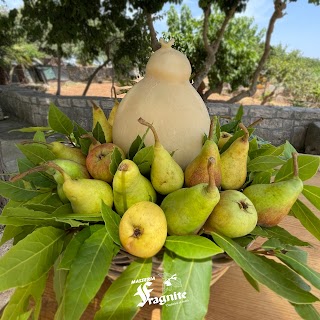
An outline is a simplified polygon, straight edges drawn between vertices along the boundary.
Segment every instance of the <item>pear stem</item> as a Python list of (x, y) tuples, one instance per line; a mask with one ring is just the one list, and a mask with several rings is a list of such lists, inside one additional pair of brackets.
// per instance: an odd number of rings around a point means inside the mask
[(91, 102), (94, 109), (97, 110), (100, 108), (93, 100), (90, 100), (90, 102)]
[(139, 123), (148, 127), (153, 133), (155, 142), (155, 146), (156, 144), (160, 144), (159, 138), (157, 133), (154, 127), (153, 126), (153, 125), (146, 121), (142, 118), (140, 117), (138, 120)]
[(26, 176), (33, 173), (47, 170), (47, 167), (42, 165), (43, 166), (39, 166), (29, 169), (29, 170), (12, 177), (8, 180), (11, 182), (15, 182), (22, 179)]
[(213, 136), (214, 128), (215, 130), (215, 124), (214, 126), (216, 118), (214, 116), (211, 120), (210, 124), (209, 133), (208, 139), (211, 140), (212, 140)]
[(247, 127), (247, 128), (251, 128), (256, 126), (261, 123), (264, 119), (262, 117), (252, 123), (248, 126)]
[(207, 192), (210, 193), (214, 191), (216, 187), (214, 173), (215, 158), (213, 157), (209, 157), (207, 167), (209, 178), (209, 182), (207, 188)]
[(239, 126), (244, 132), (245, 133), (242, 139), (244, 142), (247, 142), (249, 138), (249, 133), (247, 129), (244, 125), (243, 123), (239, 123)]
[(292, 153), (293, 163), (294, 177), (298, 178), (299, 176), (299, 172), (298, 157), (298, 153), (294, 152)]
[(80, 138), (85, 139), (90, 139), (93, 145), (99, 145), (100, 143), (93, 135), (89, 134), (84, 134), (80, 136)]

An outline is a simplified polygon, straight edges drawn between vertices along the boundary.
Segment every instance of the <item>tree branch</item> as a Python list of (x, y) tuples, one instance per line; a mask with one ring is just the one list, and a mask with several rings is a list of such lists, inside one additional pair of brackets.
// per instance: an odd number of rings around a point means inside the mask
[(159, 49), (160, 47), (160, 45), (157, 38), (156, 32), (154, 27), (153, 22), (152, 14), (147, 12), (145, 12), (146, 17), (151, 39), (151, 46), (153, 51), (155, 51)]
[(208, 28), (209, 18), (211, 13), (210, 8), (206, 7), (203, 11), (204, 11), (203, 36), (204, 45), (207, 52), (207, 56), (203, 65), (199, 72), (195, 76), (193, 86), (197, 89), (203, 80), (209, 72), (211, 67), (215, 63), (216, 59), (216, 54), (218, 50), (223, 37), (227, 26), (229, 22), (233, 17), (235, 13), (239, 3), (239, 1), (236, 1), (229, 11), (226, 12), (225, 18), (220, 28), (217, 32), (215, 40), (209, 45), (208, 36)]
[(263, 54), (253, 75), (252, 81), (250, 86), (248, 90), (243, 90), (237, 95), (233, 97), (226, 102), (233, 103), (237, 102), (246, 97), (253, 96), (257, 89), (257, 82), (262, 69), (269, 55), (270, 51), (270, 43), (272, 34), (274, 30), (274, 27), (276, 20), (282, 18), (284, 15), (283, 10), (287, 9), (286, 8), (286, 4), (285, 0), (274, 0), (274, 10), (273, 14), (270, 19), (267, 31), (264, 50)]

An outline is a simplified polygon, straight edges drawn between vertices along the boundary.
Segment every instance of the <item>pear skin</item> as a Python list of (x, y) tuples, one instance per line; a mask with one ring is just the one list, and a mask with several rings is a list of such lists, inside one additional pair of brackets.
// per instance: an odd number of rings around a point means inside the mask
[(221, 132), (220, 137), (218, 143), (218, 147), (220, 151), (226, 143), (232, 136), (232, 134), (227, 132)]
[(220, 197), (219, 191), (215, 184), (214, 174), (213, 170), (214, 164), (214, 160), (211, 156), (208, 161), (209, 183), (202, 183), (189, 188), (183, 188), (175, 191), (166, 196), (162, 202), (161, 205), (167, 219), (168, 231), (169, 235), (187, 235), (196, 234), (201, 228), (219, 201)]
[(241, 237), (250, 233), (255, 227), (257, 223), (257, 212), (252, 202), (241, 192), (234, 190), (227, 190), (220, 193), (220, 200), (213, 210), (203, 227), (206, 232), (217, 231), (231, 238)]
[(93, 107), (92, 106), (93, 120), (93, 129), (99, 121), (100, 124), (105, 137), (106, 142), (108, 143), (112, 142), (112, 127), (108, 121), (103, 110), (92, 101)]
[(154, 158), (151, 167), (151, 182), (155, 190), (161, 194), (166, 195), (183, 187), (184, 180), (184, 173), (182, 169), (176, 161), (172, 157), (168, 151), (163, 147), (159, 140), (158, 136), (154, 127), (149, 123), (143, 119), (139, 117), (138, 122), (150, 128), (153, 133), (155, 141), (154, 148)]
[(212, 156), (215, 160), (214, 171), (215, 183), (218, 188), (221, 184), (221, 173), (220, 154), (216, 143), (212, 140), (213, 136), (214, 124), (214, 117), (211, 121), (208, 139), (205, 142), (198, 156), (186, 167), (185, 172), (185, 186), (190, 187), (202, 183), (209, 183), (209, 177), (207, 167), (208, 159)]
[(112, 184), (113, 187), (114, 201), (115, 208), (118, 214), (123, 215), (126, 210), (136, 203), (142, 201), (147, 201), (156, 202), (156, 193), (150, 181), (141, 174), (136, 164), (132, 160), (125, 159), (119, 164), (118, 169), (114, 176)]
[(276, 182), (269, 184), (255, 184), (245, 188), (243, 192), (253, 203), (258, 213), (258, 225), (266, 227), (270, 227), (275, 226), (280, 223), (283, 218), (287, 215), (303, 189), (303, 183), (298, 174), (297, 154), (293, 154), (294, 170), (294, 177), (288, 180)]
[(87, 214), (96, 214), (101, 212), (101, 205), (102, 201), (108, 206), (112, 207), (113, 203), (113, 194), (111, 186), (107, 183), (103, 181), (99, 180), (91, 179), (77, 179), (73, 180), (61, 167), (50, 161), (47, 165), (50, 167), (55, 169), (61, 173), (64, 179), (64, 182), (62, 186), (63, 191), (65, 195), (69, 200), (71, 204), (74, 213)]
[(124, 247), (126, 251), (135, 256), (142, 258), (148, 258), (153, 256), (159, 252), (164, 245), (167, 235), (167, 222), (163, 210), (157, 205), (151, 202), (143, 201), (135, 204), (128, 209), (124, 214), (120, 222), (119, 229), (119, 235), (122, 246)]
[(118, 99), (115, 99), (114, 106), (113, 106), (111, 111), (109, 115), (108, 121), (111, 126), (113, 126), (114, 119), (118, 109), (119, 103)]
[(240, 137), (234, 141), (224, 153), (222, 153), (220, 158), (221, 162), (221, 186), (223, 190), (236, 190), (240, 189), (246, 180), (247, 172), (247, 162), (249, 147), (249, 133), (246, 128), (243, 124), (239, 124), (239, 127), (245, 132), (244, 136)]
[(50, 150), (54, 153), (57, 158), (71, 160), (78, 163), (82, 165), (86, 165), (86, 156), (82, 153), (81, 149), (74, 147), (70, 147), (62, 143), (56, 141), (49, 143), (49, 146)]

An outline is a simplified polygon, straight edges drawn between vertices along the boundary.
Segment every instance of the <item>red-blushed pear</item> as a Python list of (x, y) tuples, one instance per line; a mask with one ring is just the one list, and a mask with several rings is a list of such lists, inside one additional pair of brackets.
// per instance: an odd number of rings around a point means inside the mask
[(221, 154), (221, 186), (223, 190), (230, 190), (228, 189), (236, 190), (240, 189), (245, 182), (247, 174), (247, 162), (249, 147), (249, 133), (245, 126), (240, 122), (239, 127), (244, 131), (244, 135), (236, 139), (229, 147), (226, 151)]
[(148, 258), (153, 256), (158, 253), (164, 244), (167, 236), (167, 224), (164, 212), (158, 205), (148, 201), (143, 201), (135, 204), (128, 209), (124, 214), (120, 222), (119, 231), (120, 240), (122, 245), (126, 251), (135, 256), (142, 258)]
[(217, 231), (231, 238), (241, 237), (250, 233), (255, 227), (257, 223), (257, 211), (252, 203), (244, 194), (239, 191), (233, 190), (228, 190), (220, 193), (220, 200), (213, 210), (203, 228), (204, 228), (205, 232)]
[(299, 178), (297, 153), (292, 153), (293, 160), (294, 174), (292, 178), (288, 180), (276, 182), (269, 184), (255, 184), (245, 188), (243, 192), (253, 203), (258, 213), (258, 225), (266, 227), (270, 227), (275, 226), (280, 223), (283, 218), (287, 215), (303, 189), (303, 181)]
[(86, 166), (90, 174), (93, 178), (111, 183), (113, 179), (113, 175), (110, 171), (110, 165), (112, 161), (112, 154), (116, 148), (118, 149), (121, 154), (123, 160), (125, 157), (124, 152), (120, 148), (114, 144), (110, 143), (105, 143), (98, 145), (91, 150), (90, 150), (86, 158)]
[(218, 188), (221, 183), (221, 175), (220, 154), (217, 146), (213, 139), (214, 130), (215, 128), (214, 124), (215, 118), (213, 117), (210, 124), (209, 134), (208, 138), (205, 142), (198, 156), (186, 167), (185, 172), (185, 186), (190, 187), (196, 185), (200, 183), (209, 183), (209, 176), (207, 168), (208, 160), (212, 156), (215, 160), (214, 171), (215, 183)]
[(214, 158), (210, 157), (208, 160), (207, 169), (209, 173), (209, 183), (198, 184), (189, 188), (183, 188), (173, 192), (166, 196), (160, 205), (166, 216), (168, 227), (168, 233), (171, 235), (187, 235), (196, 234), (201, 228), (211, 213), (213, 209), (219, 201), (220, 197), (219, 191), (215, 184), (214, 171)]

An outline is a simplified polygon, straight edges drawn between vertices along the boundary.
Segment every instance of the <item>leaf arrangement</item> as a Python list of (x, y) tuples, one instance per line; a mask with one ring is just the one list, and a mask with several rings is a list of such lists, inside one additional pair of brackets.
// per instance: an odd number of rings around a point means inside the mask
[[(62, 202), (56, 192), (56, 183), (48, 172), (36, 171), (15, 182), (0, 181), (0, 194), (10, 200), (1, 213), (0, 223), (6, 226), (0, 244), (0, 246), (13, 238), (13, 246), (0, 260), (0, 291), (16, 288), (8, 304), (2, 313), (1, 319), (39, 319), (42, 297), (50, 269), (54, 271), (54, 286), (58, 308), (54, 319), (79, 319), (100, 288), (108, 274), (110, 266), (121, 248), (118, 229), (121, 218), (112, 208), (103, 203), (99, 215), (74, 213), (70, 205)], [(218, 254), (234, 261), (242, 270), (249, 283), (258, 291), (261, 283), (291, 303), (303, 319), (319, 319), (319, 315), (312, 304), (320, 300), (310, 292), (312, 286), (320, 290), (320, 274), (310, 268), (307, 264), (307, 253), (301, 249), (310, 245), (279, 226), (266, 228), (257, 226), (248, 236), (232, 239), (214, 231), (207, 235), (168, 236), (161, 254), (164, 274), (179, 275), (179, 291), (188, 293), (187, 303), (162, 305), (162, 319), (202, 319), (206, 314), (209, 301), (212, 270), (212, 258)], [(56, 158), (54, 154), (40, 142), (45, 143), (54, 134), (81, 150), (84, 155), (88, 153), (90, 142), (80, 137), (88, 132), (70, 119), (52, 104), (49, 111), (49, 127), (33, 129), (35, 133), (33, 143), (16, 145), (25, 157), (17, 161), (20, 174)], [(132, 284), (132, 280), (152, 277), (152, 258), (144, 259), (136, 258), (121, 274), (106, 291), (94, 319), (132, 319), (138, 311), (141, 298), (136, 294), (139, 283)], [(249, 128), (250, 140), (248, 170), (246, 185), (286, 180), (293, 176), (291, 155), (295, 148), (288, 142), (276, 147), (254, 135), (254, 128)], [(153, 146), (145, 147), (144, 136), (135, 138), (126, 157), (136, 163), (143, 175), (149, 176), (153, 155)], [(291, 214), (316, 238), (320, 240), (320, 219), (298, 199), (291, 209)], [(222, 126), (216, 121), (215, 139), (219, 140), (222, 131), (231, 132), (234, 134), (221, 150), (221, 154), (243, 133), (239, 128), (243, 112), (241, 106), (236, 116), (227, 124)], [(319, 167), (319, 157), (301, 154), (298, 158), (299, 176), (304, 182), (315, 175)], [(303, 194), (311, 204), (320, 210), (320, 187), (304, 185)], [(115, 148), (109, 170), (114, 174), (121, 160), (121, 154)], [(105, 135), (98, 122), (91, 134), (101, 143), (105, 142)], [(249, 245), (258, 237), (266, 239), (259, 249), (250, 250)]]

